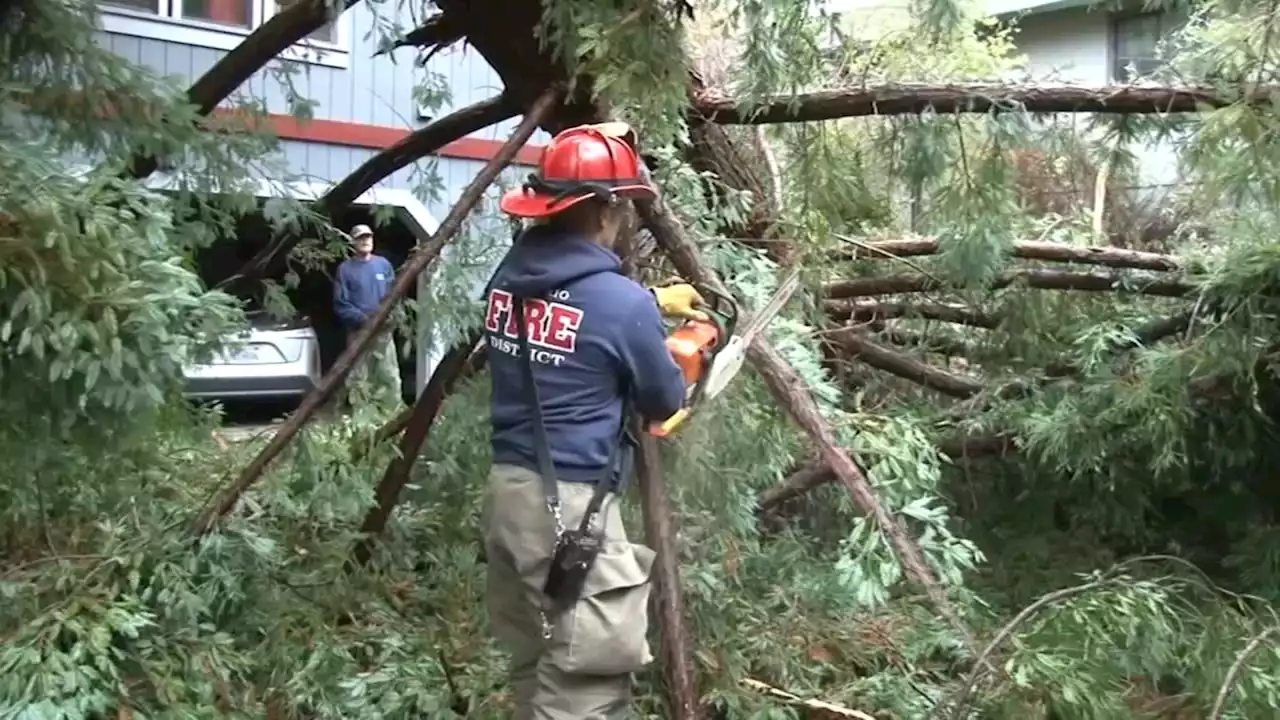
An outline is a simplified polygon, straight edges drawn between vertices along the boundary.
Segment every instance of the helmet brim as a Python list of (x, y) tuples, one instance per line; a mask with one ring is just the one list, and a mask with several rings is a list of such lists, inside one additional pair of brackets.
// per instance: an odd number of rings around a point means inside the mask
[[(505, 192), (500, 201), (500, 208), (504, 213), (517, 217), (535, 219), (550, 217), (595, 196), (591, 193), (566, 197), (537, 192), (521, 188), (516, 188)], [(628, 198), (656, 198), (656, 193), (651, 187), (644, 185), (633, 185), (613, 188), (615, 194)]]

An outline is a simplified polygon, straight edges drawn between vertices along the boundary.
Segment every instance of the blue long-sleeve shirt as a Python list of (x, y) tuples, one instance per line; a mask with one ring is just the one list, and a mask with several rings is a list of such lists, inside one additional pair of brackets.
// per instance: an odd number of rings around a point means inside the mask
[(537, 471), (532, 415), (524, 387), (521, 352), (513, 310), (513, 297), (543, 298), (526, 305), (529, 346), (551, 456), (559, 480), (578, 482), (611, 481), (632, 449), (624, 448), (611, 472), (605, 470), (617, 441), (625, 392), (631, 395), (635, 409), (648, 421), (664, 421), (682, 407), (685, 391), (684, 376), (665, 346), (666, 333), (654, 298), (648, 290), (621, 274), (621, 263), (615, 253), (583, 238), (560, 235), (538, 225), (522, 233), (489, 286), (485, 330), (492, 384), (492, 442), (494, 462), (519, 465)]
[(351, 257), (340, 264), (335, 281), (334, 303), (335, 311), (344, 327), (351, 329), (361, 326), (375, 311), (390, 290), (395, 278), (394, 269), (388, 260), (378, 255), (372, 255), (366, 261)]

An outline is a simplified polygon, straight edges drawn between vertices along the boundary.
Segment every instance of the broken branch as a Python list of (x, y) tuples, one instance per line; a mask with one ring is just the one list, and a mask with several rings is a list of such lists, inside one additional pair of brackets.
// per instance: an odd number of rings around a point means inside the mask
[(433, 53), (445, 48), (462, 39), (465, 35), (465, 30), (461, 23), (454, 20), (458, 15), (443, 13), (436, 13), (430, 17), (419, 27), (407, 33), (396, 41), (388, 48), (377, 53), (381, 54), (388, 53), (397, 49), (410, 46), (422, 48), (429, 47)]
[(478, 331), (470, 335), (449, 350), (434, 370), (426, 387), (413, 406), (398, 448), (398, 454), (388, 465), (375, 493), (375, 504), (366, 514), (361, 527), (362, 538), (353, 549), (354, 564), (366, 565), (372, 556), (374, 539), (381, 534), (404, 486), (446, 398), (456, 384), (478, 369), (480, 363), (474, 359), (485, 355), (478, 351), (482, 339)]
[(386, 298), (315, 388), (302, 402), (297, 410), (238, 477), (199, 512), (190, 527), (190, 534), (198, 537), (208, 532), (215, 522), (233, 507), (238, 499), (261, 475), (340, 385), (367, 351), (390, 317), (393, 307), (415, 284), (419, 275), (437, 258), (444, 246), (461, 228), (464, 221), (481, 199), (485, 190), (510, 162), (558, 101), (562, 92), (557, 89), (547, 89), (536, 101), (517, 128), (491, 160), (487, 162), (463, 192), (430, 241), (416, 248), (404, 264)]
[(954, 375), (911, 357), (891, 351), (862, 336), (853, 329), (845, 329), (832, 332), (827, 335), (829, 339), (840, 344), (854, 358), (870, 366), (952, 397), (966, 399), (983, 391), (983, 386), (976, 381)]
[[(890, 84), (874, 87), (843, 88), (796, 95), (768, 97), (758, 102), (742, 101), (716, 89), (703, 90), (696, 96), (693, 113), (718, 124), (762, 124), (822, 121), (850, 117), (908, 115), (929, 112), (941, 114), (999, 112), (1062, 113), (1112, 113), (1143, 114), (1193, 112), (1226, 106), (1240, 99), (1208, 87), (1090, 86), (1040, 84), (1034, 85), (1012, 85), (984, 83), (940, 85), (912, 84)], [(1244, 98), (1251, 103), (1265, 102), (1274, 89), (1258, 88)]]
[(998, 317), (967, 308), (963, 306), (938, 303), (904, 303), (844, 300), (824, 301), (824, 310), (830, 319), (837, 322), (853, 321), (863, 323), (899, 318), (919, 318), (994, 330), (1001, 322)]
[[(1175, 258), (1163, 254), (1105, 246), (1075, 246), (1046, 242), (1031, 241), (1015, 243), (1010, 250), (1010, 256), (1020, 259), (1087, 264), (1116, 268), (1175, 272), (1182, 269), (1182, 264)], [(934, 255), (940, 250), (940, 243), (935, 239), (925, 238), (868, 242), (865, 249), (858, 246), (831, 252), (831, 258), (838, 260), (877, 260)]]
[[(1191, 284), (1178, 279), (1131, 277), (1112, 274), (1086, 273), (1038, 269), (1024, 269), (1007, 273), (988, 285), (989, 290), (1003, 289), (1017, 283), (1036, 289), (1091, 291), (1096, 292), (1126, 292), (1169, 297), (1181, 297), (1193, 291)], [(925, 292), (948, 289), (947, 285), (935, 278), (921, 275), (896, 275), (853, 279), (830, 282), (824, 286), (827, 298), (838, 299), (879, 295)]]

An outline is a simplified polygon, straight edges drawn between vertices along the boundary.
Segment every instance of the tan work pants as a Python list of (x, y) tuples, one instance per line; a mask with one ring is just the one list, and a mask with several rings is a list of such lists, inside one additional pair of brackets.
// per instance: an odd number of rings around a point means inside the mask
[[(582, 599), (559, 617), (547, 617), (553, 626), (550, 640), (544, 640), (540, 612), (546, 599), (542, 591), (549, 568), (554, 538), (554, 521), (546, 507), (541, 479), (535, 472), (517, 466), (494, 465), (485, 507), (488, 578), (487, 598), (492, 631), (501, 645), (511, 654), (510, 678), (516, 702), (515, 720), (618, 720), (629, 717), (632, 675), (653, 660), (647, 639), (649, 582), (655, 552), (627, 541), (616, 499), (608, 505), (604, 545), (585, 582)], [(565, 528), (577, 528), (594, 488), (582, 483), (559, 483)]]

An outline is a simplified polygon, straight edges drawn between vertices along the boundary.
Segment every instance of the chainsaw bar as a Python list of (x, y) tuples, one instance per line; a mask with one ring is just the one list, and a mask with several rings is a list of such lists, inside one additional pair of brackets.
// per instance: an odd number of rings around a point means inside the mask
[(800, 285), (800, 270), (796, 267), (786, 278), (763, 308), (753, 316), (745, 329), (735, 335), (742, 337), (744, 345), (749, 345), (762, 330), (766, 327), (788, 302)]
[(716, 353), (703, 384), (701, 395), (703, 400), (712, 398), (719, 394), (740, 371), (745, 362), (747, 348), (756, 337), (782, 309), (800, 286), (800, 273), (798, 267), (790, 273), (763, 308), (751, 318), (745, 329), (733, 335), (722, 349)]

